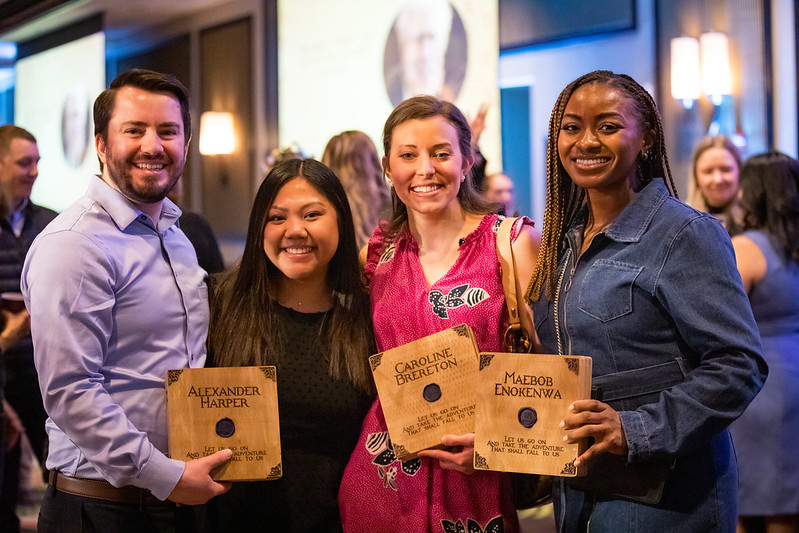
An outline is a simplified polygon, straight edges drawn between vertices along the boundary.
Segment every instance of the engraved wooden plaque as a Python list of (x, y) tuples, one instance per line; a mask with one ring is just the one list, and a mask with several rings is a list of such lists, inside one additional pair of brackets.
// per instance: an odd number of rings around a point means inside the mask
[(219, 481), (270, 480), (280, 478), (282, 474), (276, 371), (275, 366), (249, 367), (204, 368), (169, 370), (166, 382), (168, 406), (170, 457), (186, 461), (209, 455), (226, 448), (233, 450), (232, 459), (212, 472), (212, 478)]
[(591, 387), (592, 361), (590, 357), (510, 353), (481, 353), (477, 385), (478, 402), (475, 427), (475, 448), (474, 465), (477, 469), (573, 477), (585, 474), (584, 467), (575, 468), (573, 462), (587, 446), (587, 443), (567, 444), (562, 441), (564, 433), (558, 425), (567, 414), (568, 407), (574, 400), (590, 398)]
[(478, 353), (472, 330), (465, 323), (370, 357), (372, 370), (395, 453), (402, 460), (412, 459), (419, 450), (441, 446), (441, 437), (447, 434), (463, 434), (473, 432), (476, 401), (474, 386), (478, 368)]

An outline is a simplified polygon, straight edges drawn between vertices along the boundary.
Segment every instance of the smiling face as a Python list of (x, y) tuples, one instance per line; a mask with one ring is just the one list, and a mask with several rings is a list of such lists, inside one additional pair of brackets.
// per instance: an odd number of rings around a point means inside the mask
[(297, 177), (282, 187), (268, 210), (263, 239), (264, 250), (270, 262), (276, 266), (289, 281), (321, 281), (325, 279), (329, 263), (335, 254), (339, 243), (338, 218), (335, 208), (327, 198), (304, 178)]
[(392, 134), (390, 154), (382, 159), (386, 174), (399, 198), (408, 209), (409, 217), (435, 215), (461, 208), (457, 196), (464, 176), (469, 172), (473, 161), (471, 156), (464, 158), (460, 151), (457, 129), (440, 115), (429, 118), (409, 120), (395, 127)]
[(719, 146), (713, 146), (702, 152), (696, 161), (695, 170), (697, 184), (706, 203), (710, 207), (722, 209), (735, 199), (739, 188), (739, 167), (734, 157), (726, 148)]
[(17, 209), (24, 200), (30, 197), (33, 186), (38, 176), (38, 163), (40, 158), (37, 143), (21, 138), (12, 138), (7, 149), (0, 157), (0, 190), (10, 209)]
[(114, 186), (125, 196), (135, 204), (154, 204), (162, 200), (182, 174), (188, 147), (184, 137), (184, 129), (179, 100), (169, 93), (152, 92), (126, 85), (117, 92), (113, 111), (108, 127), (107, 140), (100, 135), (96, 137), (97, 152), (103, 164), (103, 179)]
[(643, 126), (642, 119), (637, 111), (633, 100), (623, 92), (605, 83), (591, 83), (575, 89), (566, 106), (558, 137), (558, 151), (561, 163), (575, 184), (587, 190), (616, 191), (627, 191), (632, 188), (637, 174), (637, 159), (640, 154), (647, 151), (654, 141), (654, 133)]

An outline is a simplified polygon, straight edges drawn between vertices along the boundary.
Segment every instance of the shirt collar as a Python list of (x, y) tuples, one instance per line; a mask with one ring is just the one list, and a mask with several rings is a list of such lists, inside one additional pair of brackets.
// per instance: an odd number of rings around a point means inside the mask
[[(86, 196), (100, 203), (104, 209), (119, 228), (125, 230), (129, 225), (138, 220), (152, 227), (149, 217), (146, 215), (118, 191), (105, 182), (99, 175), (95, 175), (90, 181)], [(158, 231), (162, 232), (175, 224), (182, 213), (180, 209), (172, 202), (168, 198), (164, 198), (162, 206), (161, 217), (157, 224)]]
[(661, 177), (655, 178), (643, 187), (605, 231), (605, 236), (619, 242), (637, 242), (649, 226), (658, 208), (668, 197), (669, 193)]

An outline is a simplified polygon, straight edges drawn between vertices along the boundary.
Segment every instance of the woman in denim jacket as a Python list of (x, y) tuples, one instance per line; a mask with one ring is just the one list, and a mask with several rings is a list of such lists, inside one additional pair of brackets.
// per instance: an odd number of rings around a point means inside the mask
[(589, 476), (555, 482), (556, 520), (560, 531), (690, 532), (735, 531), (737, 486), (736, 464), (727, 426), (738, 417), (761, 388), (767, 373), (755, 322), (738, 274), (729, 238), (719, 221), (678, 201), (665, 150), (661, 121), (652, 97), (629, 76), (598, 70), (575, 80), (563, 90), (551, 115), (547, 164), (547, 202), (540, 257), (527, 294), (533, 303), (535, 326), (544, 352), (592, 356), (594, 399), (574, 402), (561, 425), (566, 443), (592, 438), (590, 447), (574, 463), (585, 462)]

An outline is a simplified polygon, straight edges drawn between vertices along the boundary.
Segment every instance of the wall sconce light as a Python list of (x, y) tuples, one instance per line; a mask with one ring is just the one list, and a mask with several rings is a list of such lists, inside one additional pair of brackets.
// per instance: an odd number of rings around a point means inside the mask
[[(732, 93), (731, 73), (728, 40), (725, 34), (718, 32), (709, 32), (701, 35), (699, 40), (691, 37), (679, 37), (671, 40), (671, 84), (672, 96), (676, 99), (681, 100), (684, 108), (689, 109), (693, 107), (693, 102), (699, 98), (701, 94), (707, 95), (715, 106), (721, 105), (723, 96)], [(701, 52), (701, 70), (700, 67), (700, 50)]]
[(699, 41), (695, 38), (684, 36), (671, 39), (670, 49), (671, 53), (671, 90), (673, 98), (681, 101), (684, 108), (689, 109), (693, 107), (693, 102), (701, 96), (699, 49)]
[(201, 154), (206, 155), (230, 154), (234, 152), (235, 146), (234, 119), (233, 114), (228, 112), (212, 112), (203, 112), (201, 116), (199, 148)]
[(226, 186), (229, 181), (227, 166), (221, 156), (233, 153), (235, 149), (235, 142), (234, 119), (233, 114), (228, 112), (203, 112), (201, 116), (199, 148), (200, 153), (207, 156), (216, 156), (219, 172), (219, 181), (222, 186)]
[(702, 79), (702, 86), (704, 94), (708, 96), (716, 106), (721, 105), (722, 95), (731, 95), (732, 89), (731, 74), (728, 39), (726, 35), (720, 32), (711, 32), (700, 35)]

